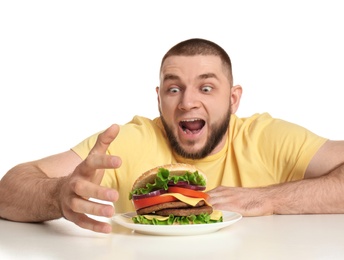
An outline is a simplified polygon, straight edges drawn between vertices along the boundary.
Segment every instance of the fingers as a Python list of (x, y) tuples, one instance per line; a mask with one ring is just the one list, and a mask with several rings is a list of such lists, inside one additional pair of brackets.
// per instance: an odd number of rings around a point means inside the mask
[[(75, 170), (74, 174), (78, 174), (85, 177), (90, 177), (94, 180), (98, 180), (98, 182), (102, 177), (103, 169), (111, 169), (120, 167), (121, 163), (122, 163), (121, 159), (117, 156), (110, 155), (106, 154), (108, 148), (111, 143), (117, 136), (120, 130), (118, 125), (114, 124), (107, 129), (102, 133), (98, 135), (97, 141), (87, 157)], [(96, 179), (93, 178), (96, 174), (99, 175)]]
[[(111, 225), (98, 221), (87, 216), (88, 215), (111, 218), (115, 211), (113, 205), (107, 204), (103, 201), (113, 202), (118, 200), (118, 192), (112, 189), (105, 188), (84, 180), (80, 180), (74, 184), (70, 181), (69, 186), (69, 192), (62, 193), (61, 205), (61, 209), (65, 218), (73, 222), (83, 228), (89, 229), (98, 232), (108, 233), (111, 232)], [(90, 200), (87, 198), (94, 198), (97, 200)]]
[(73, 222), (79, 226), (88, 229), (98, 232), (102, 232), (106, 233), (111, 232), (111, 225), (92, 219), (86, 215), (90, 215), (104, 217), (111, 217), (114, 213), (114, 207), (111, 205), (89, 200), (90, 198), (103, 201), (113, 202), (118, 200), (118, 193), (116, 190), (100, 186), (99, 184), (104, 173), (104, 169), (109, 169), (118, 168), (121, 164), (121, 160), (119, 157), (106, 154), (109, 146), (113, 140), (117, 137), (120, 129), (119, 126), (114, 124), (104, 131), (103, 133), (99, 134), (96, 142), (86, 159), (77, 167), (64, 186), (65, 192), (61, 194), (61, 209), (65, 218)]
[(108, 223), (102, 222), (91, 218), (84, 214), (80, 213), (74, 213), (74, 212), (70, 214), (68, 212), (65, 216), (65, 218), (79, 226), (79, 227), (102, 233), (110, 233), (112, 230), (112, 226)]
[(111, 202), (117, 201), (119, 196), (117, 191), (116, 190), (100, 186), (91, 182), (86, 181), (81, 179), (78, 180), (71, 184), (72, 189), (77, 196), (84, 198), (92, 198), (101, 200)]
[(111, 126), (98, 136), (97, 141), (95, 145), (90, 152), (90, 154), (105, 154), (107, 149), (111, 143), (117, 136), (120, 130), (118, 125), (115, 124), (111, 125)]
[(69, 209), (70, 213), (76, 213), (87, 214), (95, 216), (106, 217), (112, 217), (114, 213), (114, 207), (111, 205), (105, 204), (98, 202), (85, 199), (78, 197), (74, 197), (70, 202)]
[(104, 154), (89, 154), (87, 158), (79, 165), (81, 172), (93, 172), (98, 169), (111, 169), (120, 167), (120, 166), (122, 162), (120, 158), (116, 156), (112, 156)]
[(112, 156), (105, 154), (108, 148), (112, 141), (116, 138), (118, 134), (120, 129), (117, 124), (112, 125), (102, 133), (98, 137), (96, 142), (94, 146), (91, 150), (88, 156), (78, 167), (79, 172), (85, 175), (89, 175), (94, 174), (97, 169), (105, 169), (116, 168), (120, 167), (121, 163), (122, 163), (121, 159), (117, 156)]
[(232, 187), (228, 187), (220, 186), (208, 192), (210, 196), (209, 202), (215, 209), (232, 211), (237, 212), (245, 216), (256, 216), (269, 215), (273, 214), (273, 208), (266, 196), (266, 192), (261, 188), (250, 188)]
[(238, 211), (242, 212), (242, 210), (239, 205), (242, 201), (240, 189), (222, 186), (219, 186), (207, 192), (210, 195), (209, 202), (213, 207), (214, 208), (219, 210)]
[(222, 186), (219, 186), (207, 192), (208, 195), (210, 195), (209, 202), (213, 205), (220, 200), (225, 198), (224, 194), (222, 193), (224, 192), (226, 188)]
[(66, 208), (70, 209), (74, 212), (80, 213), (91, 214), (97, 216), (111, 217), (113, 213), (113, 205), (106, 205), (88, 200), (91, 198), (97, 200), (104, 201), (112, 203), (118, 200), (119, 196), (118, 192), (114, 189), (103, 187), (97, 184), (88, 181), (81, 178), (77, 178), (79, 179), (74, 179), (69, 182), (68, 186), (69, 192), (68, 190), (69, 197), (64, 194), (62, 195), (65, 202)]

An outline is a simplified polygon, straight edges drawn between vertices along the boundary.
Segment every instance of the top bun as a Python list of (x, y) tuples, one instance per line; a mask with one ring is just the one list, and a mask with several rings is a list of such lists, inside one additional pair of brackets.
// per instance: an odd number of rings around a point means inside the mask
[(205, 175), (205, 174), (193, 165), (181, 163), (176, 163), (172, 164), (169, 164), (158, 166), (149, 170), (145, 172), (135, 181), (133, 185), (132, 190), (145, 187), (147, 183), (153, 183), (158, 172), (160, 168), (163, 168), (169, 170), (171, 176), (172, 175), (184, 175), (186, 171), (193, 172), (198, 171), (199, 174), (203, 176), (206, 181), (207, 179)]

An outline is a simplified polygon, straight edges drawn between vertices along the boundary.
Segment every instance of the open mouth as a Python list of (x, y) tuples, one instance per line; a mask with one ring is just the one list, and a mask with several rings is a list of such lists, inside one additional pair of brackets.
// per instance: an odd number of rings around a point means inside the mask
[(184, 133), (189, 134), (196, 134), (201, 131), (201, 130), (204, 126), (205, 125), (205, 121), (201, 119), (190, 119), (186, 120), (183, 120), (179, 122), (179, 126), (180, 126)]

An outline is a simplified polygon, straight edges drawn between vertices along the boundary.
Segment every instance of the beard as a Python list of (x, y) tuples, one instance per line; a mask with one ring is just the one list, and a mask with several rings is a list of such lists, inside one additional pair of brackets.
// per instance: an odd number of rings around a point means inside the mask
[[(187, 152), (179, 143), (176, 136), (174, 135), (171, 127), (169, 127), (166, 121), (162, 115), (160, 110), (160, 116), (168, 139), (173, 150), (179, 155), (185, 158), (190, 159), (200, 159), (204, 158), (210, 154), (216, 147), (219, 144), (226, 133), (229, 126), (231, 114), (230, 107), (227, 112), (223, 118), (217, 123), (210, 125), (210, 130), (208, 138), (205, 145), (199, 151), (191, 152)], [(195, 144), (195, 142), (190, 142), (189, 145)]]

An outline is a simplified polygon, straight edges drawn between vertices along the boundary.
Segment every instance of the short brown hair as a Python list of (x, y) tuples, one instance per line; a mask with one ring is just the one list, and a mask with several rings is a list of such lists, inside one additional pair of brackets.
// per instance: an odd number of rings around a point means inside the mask
[(228, 78), (232, 87), (233, 83), (232, 66), (230, 58), (226, 51), (221, 47), (217, 44), (208, 40), (203, 39), (199, 38), (193, 38), (181, 42), (172, 47), (164, 56), (161, 62), (160, 73), (164, 62), (168, 57), (173, 56), (184, 56), (207, 55), (211, 55), (218, 56), (221, 60), (223, 64), (224, 68), (228, 70)]

